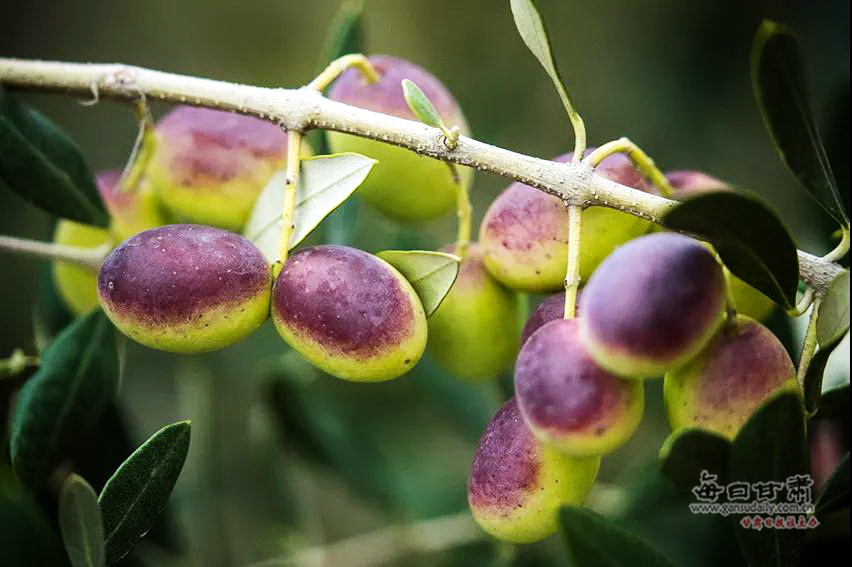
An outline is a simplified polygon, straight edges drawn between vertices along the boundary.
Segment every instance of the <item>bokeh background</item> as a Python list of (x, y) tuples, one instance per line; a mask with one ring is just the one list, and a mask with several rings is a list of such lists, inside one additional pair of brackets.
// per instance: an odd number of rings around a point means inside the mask
[[(193, 419), (191, 454), (163, 520), (127, 563), (157, 565), (243, 565), (391, 525), (464, 511), (466, 476), (475, 445), (490, 415), (510, 389), (510, 377), (484, 384), (459, 383), (426, 358), (411, 375), (384, 385), (351, 385), (319, 374), (288, 351), (268, 324), (249, 340), (209, 356), (184, 357), (159, 353), (123, 342), (123, 382), (119, 403), (88, 445), (91, 481), (98, 484), (132, 447), (161, 426), (178, 419)], [(763, 195), (781, 212), (802, 248), (819, 254), (830, 249), (831, 223), (798, 186), (775, 154), (750, 91), (748, 58), (752, 36), (763, 16), (792, 25), (804, 44), (813, 101), (841, 187), (848, 192), (849, 2), (844, 0), (807, 1), (539, 0), (560, 67), (594, 144), (625, 135), (637, 142), (664, 168), (699, 168)], [(0, 11), (0, 55), (74, 61), (122, 62), (182, 73), (269, 86), (300, 86), (311, 79), (321, 61), (326, 31), (340, 4), (339, 0), (149, 0), (143, 3), (100, 0), (2, 0)], [(518, 38), (505, 0), (366, 0), (365, 17), (368, 52), (394, 54), (421, 64), (442, 79), (457, 97), (478, 139), (543, 158), (571, 149), (571, 129), (548, 79)], [(648, 406), (642, 428), (630, 443), (605, 460), (593, 505), (649, 537), (683, 565), (738, 564), (724, 540), (725, 525), (691, 516), (655, 472), (656, 453), (667, 432), (657, 384), (648, 384)], [(136, 134), (129, 107), (107, 102), (85, 107), (68, 97), (26, 94), (27, 99), (69, 131), (85, 151), (94, 170), (122, 166)], [(19, 347), (35, 352), (33, 307), (44, 290), (46, 266), (36, 260), (0, 254), (0, 357)], [(453, 237), (453, 218), (411, 228), (395, 225), (362, 206), (346, 237), (363, 249), (442, 246)], [(446, 552), (398, 559), (398, 565), (550, 565), (560, 557), (558, 540), (519, 550), (483, 541)], [(42, 239), (51, 237), (52, 219), (0, 186), (0, 233)], [(477, 222), (506, 180), (478, 173), (472, 190)], [(782, 316), (773, 319), (774, 330), (787, 341), (796, 332)], [(848, 341), (840, 354), (848, 371)]]

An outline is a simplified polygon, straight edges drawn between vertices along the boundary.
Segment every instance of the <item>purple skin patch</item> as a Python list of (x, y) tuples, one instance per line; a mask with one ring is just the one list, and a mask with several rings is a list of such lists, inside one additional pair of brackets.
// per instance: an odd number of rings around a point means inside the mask
[(765, 326), (753, 321), (740, 322), (733, 330), (719, 333), (702, 356), (704, 362), (695, 392), (697, 420), (713, 422), (728, 416), (745, 418), (773, 392), (797, 374), (791, 358), (778, 339)]
[(724, 307), (725, 283), (721, 268), (710, 251), (693, 239), (675, 233), (657, 233), (635, 239), (616, 249), (593, 273), (583, 291), (584, 324), (595, 340), (618, 352), (658, 359), (673, 358), (708, 332), (708, 323), (715, 320)]
[[(527, 252), (531, 250), (534, 244), (543, 244), (549, 241), (565, 243), (567, 239), (567, 213), (563, 204), (559, 198), (545, 193), (528, 185), (517, 182), (510, 185), (490, 206), (483, 222), (483, 234), (495, 242), (499, 242), (503, 249)], [(595, 169), (599, 173), (608, 179), (645, 192), (654, 193), (653, 187), (644, 179), (625, 154), (614, 154), (602, 160)], [(552, 161), (563, 163), (571, 162), (573, 152), (555, 157)], [(529, 258), (533, 263), (539, 260)], [(587, 156), (593, 147), (586, 151)]]
[(524, 345), (518, 357), (515, 372), (515, 386), (518, 403), (529, 422), (538, 427), (564, 432), (586, 432), (593, 435), (602, 435), (606, 430), (605, 425), (616, 413), (629, 395), (629, 388), (619, 379), (602, 369), (593, 361), (580, 341), (577, 319), (559, 319), (542, 326)]
[(495, 509), (507, 514), (517, 507), (521, 507), (529, 494), (536, 490), (539, 480), (540, 466), (538, 445), (522, 418), (514, 398), (510, 398), (498, 411), (488, 425), (480, 441), (471, 469), (468, 485), (468, 494), (471, 505), (478, 508)]
[(98, 279), (98, 292), (100, 297), (116, 315), (150, 326), (164, 324), (188, 323), (212, 308), (241, 302), (259, 294), (270, 284), (268, 264), (260, 251), (248, 240), (231, 232), (206, 226), (185, 224), (158, 227), (139, 233), (111, 252), (102, 265)]
[(286, 152), (286, 135), (278, 126), (258, 118), (224, 111), (187, 106), (178, 106), (158, 122), (156, 129), (169, 156), (169, 169), (183, 186), (204, 186), (213, 183), (221, 183), (240, 177), (253, 177), (253, 160), (279, 161), (284, 159)]
[(678, 170), (668, 172), (665, 174), (668, 181), (675, 190), (674, 197), (680, 200), (696, 196), (710, 192), (731, 190), (730, 186), (724, 182), (716, 178), (696, 170)]
[(331, 87), (328, 95), (330, 99), (355, 106), (412, 120), (416, 120), (405, 100), (401, 83), (403, 79), (410, 79), (424, 92), (448, 126), (458, 125), (464, 134), (467, 130), (467, 125), (459, 107), (447, 88), (435, 77), (424, 69), (403, 59), (385, 55), (376, 55), (368, 57), (370, 62), (379, 74), (380, 79), (377, 83), (368, 84), (359, 70), (351, 67), (341, 74)]
[[(539, 304), (527, 321), (523, 329), (521, 339), (521, 345), (525, 344), (526, 342), (533, 333), (545, 324), (551, 321), (563, 318), (564, 314), (565, 293), (561, 292), (548, 297)], [(575, 314), (579, 316), (579, 294), (575, 306)]]
[(324, 245), (299, 250), (288, 259), (274, 286), (272, 305), (278, 321), (332, 351), (365, 358), (384, 354), (386, 350), (400, 344), (414, 333), (414, 316), (410, 297), (397, 278), (379, 259), (363, 251), (344, 246)]

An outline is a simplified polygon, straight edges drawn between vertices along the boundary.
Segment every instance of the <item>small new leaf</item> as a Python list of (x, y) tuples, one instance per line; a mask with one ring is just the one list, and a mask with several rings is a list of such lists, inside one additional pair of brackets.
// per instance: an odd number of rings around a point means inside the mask
[(720, 191), (703, 194), (685, 201), (670, 210), (662, 219), (663, 224), (670, 229), (693, 234), (705, 239), (712, 244), (727, 267), (733, 274), (762, 292), (785, 309), (792, 309), (795, 305), (799, 279), (799, 267), (796, 247), (788, 230), (774, 211), (758, 197), (743, 192)]
[(104, 538), (101, 513), (96, 493), (83, 478), (72, 473), (65, 481), (60, 492), (59, 505), (59, 523), (62, 536), (69, 559), (73, 567), (103, 567), (105, 563)]
[(119, 368), (114, 332), (111, 324), (101, 310), (95, 310), (66, 327), (44, 353), (39, 371), (21, 388), (12, 422), (10, 446), (13, 466), (18, 476), (30, 486), (39, 486), (77, 440), (85, 438), (117, 391)]
[[(290, 241), (290, 249), (296, 246), (333, 211), (340, 205), (361, 185), (377, 161), (355, 153), (343, 153), (304, 159), (301, 163), (301, 176), (294, 215), (294, 228)], [(271, 263), (278, 259), (278, 244), (282, 223), (281, 212), (284, 205), (284, 171), (274, 174), (259, 196), (243, 233), (251, 241), (261, 250)]]
[(751, 70), (753, 90), (765, 123), (781, 158), (800, 183), (821, 206), (842, 225), (848, 226), (849, 220), (812, 112), (801, 53), (797, 40), (785, 26), (767, 20), (760, 25), (754, 40), (751, 58)]
[(717, 482), (721, 484), (726, 483), (731, 445), (727, 439), (713, 432), (698, 428), (686, 428), (674, 432), (668, 437), (660, 451), (661, 468), (663, 474), (677, 489), (687, 493), (700, 483), (701, 472), (705, 470), (709, 473), (717, 476)]
[(26, 200), (54, 215), (83, 223), (105, 227), (109, 225), (109, 217), (97, 190), (94, 177), (84, 159), (80, 150), (69, 136), (56, 125), (34, 109), (12, 98), (0, 86), (0, 180)]
[(447, 130), (440, 116), (432, 103), (421, 89), (413, 82), (407, 79), (401, 81), (404, 97), (409, 108), (418, 120), (429, 126), (445, 130)]
[(102, 511), (107, 562), (113, 563), (125, 556), (149, 530), (164, 507), (176, 483), (188, 452), (190, 440), (190, 423), (186, 421), (169, 425), (157, 432), (131, 454), (106, 483), (99, 498), (99, 503)]
[(590, 510), (572, 506), (562, 508), (560, 516), (565, 541), (573, 565), (582, 566), (588, 565), (611, 566), (629, 565), (633, 567), (672, 567), (672, 563), (649, 543), (637, 535), (613, 523)]
[(458, 275), (460, 264), (460, 257), (451, 254), (440, 252), (416, 250), (408, 251), (391, 250), (378, 253), (377, 256), (390, 264), (400, 272), (411, 284), (420, 299), (427, 317), (431, 315), (437, 309), (452, 287)]

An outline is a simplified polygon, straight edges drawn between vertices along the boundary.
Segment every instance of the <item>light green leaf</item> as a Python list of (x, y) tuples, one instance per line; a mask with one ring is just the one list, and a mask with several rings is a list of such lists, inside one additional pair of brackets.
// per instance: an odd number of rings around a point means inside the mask
[(59, 501), (59, 523), (62, 536), (69, 559), (73, 567), (101, 567), (105, 565), (104, 537), (101, 513), (96, 493), (82, 477), (72, 474), (66, 478), (61, 490)]
[(431, 315), (439, 306), (451, 288), (457, 277), (460, 265), (460, 258), (452, 254), (430, 251), (407, 251), (391, 250), (378, 253), (378, 257), (384, 260), (396, 268), (411, 284), (420, 299), (427, 317)]
[(190, 422), (182, 421), (165, 427), (156, 433), (128, 457), (106, 483), (99, 498), (99, 503), (102, 511), (107, 561), (112, 564), (125, 556), (149, 530), (164, 507), (175, 485), (186, 458), (190, 442)]
[(850, 271), (845, 269), (833, 282), (820, 306), (817, 324), (817, 338), (820, 348), (839, 341), (849, 329), (850, 325)]
[(423, 91), (413, 82), (408, 79), (402, 79), (402, 85), (404, 97), (408, 106), (416, 117), (422, 122), (429, 126), (444, 129), (445, 127), (441, 118), (434, 106)]
[[(295, 225), (290, 241), (290, 248), (297, 246), (324, 219), (353, 193), (365, 179), (377, 161), (355, 153), (342, 153), (304, 159), (301, 163), (301, 173), (294, 216)], [(261, 250), (270, 262), (277, 261), (284, 199), (284, 186), (285, 172), (274, 174), (258, 198), (243, 234)]]

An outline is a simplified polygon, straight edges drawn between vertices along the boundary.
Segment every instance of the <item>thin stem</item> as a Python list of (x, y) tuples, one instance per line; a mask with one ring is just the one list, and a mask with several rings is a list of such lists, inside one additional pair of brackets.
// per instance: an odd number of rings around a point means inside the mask
[(627, 155), (639, 170), (660, 192), (662, 196), (668, 198), (672, 196), (674, 192), (673, 188), (663, 173), (646, 153), (628, 138), (624, 137), (604, 144), (597, 148), (586, 157), (583, 162), (595, 167), (605, 158), (616, 153), (623, 153)]
[(289, 556), (252, 563), (249, 567), (297, 566), (302, 567), (334, 567), (342, 565), (349, 567), (367, 567), (386, 564), (413, 554), (426, 554), (442, 551), (484, 539), (485, 534), (474, 522), (469, 512), (465, 511), (454, 515), (430, 519), (410, 524), (385, 528), (339, 541), (331, 544), (305, 549)]
[(300, 174), (300, 165), (302, 133), (298, 131), (289, 131), (287, 135), (287, 154), (283, 209), (282, 214), (282, 225), (279, 246), (279, 269), (283, 266), (287, 259), (290, 246), (290, 241), (294, 226), (294, 214)]
[(548, 73), (551, 77), (574, 130), (575, 142), (574, 152), (572, 162), (579, 163), (585, 152), (587, 144), (587, 139), (584, 121), (574, 107), (564, 86), (557, 76)]
[(380, 81), (380, 76), (367, 57), (362, 54), (347, 54), (333, 61), (314, 79), (308, 84), (308, 88), (320, 91), (324, 90), (342, 73), (350, 67), (354, 67), (358, 69), (368, 83), (374, 83)]
[(457, 198), (457, 216), (458, 220), (457, 235), (455, 250), (455, 254), (464, 260), (470, 243), (472, 210), (468, 188), (462, 181), (459, 174), (458, 167), (454, 164), (448, 164), (450, 168), (454, 182), (456, 186)]
[(0, 249), (13, 253), (73, 263), (97, 271), (111, 247), (107, 244), (98, 247), (88, 248), (38, 241), (8, 236), (0, 235)]
[(134, 192), (139, 188), (140, 182), (156, 147), (156, 137), (154, 133), (154, 121), (146, 100), (143, 95), (135, 104), (135, 113), (138, 124), (138, 132), (131, 153), (118, 184), (119, 191)]
[(812, 309), (803, 345), (798, 367), (798, 380), (801, 387), (804, 388), (804, 379), (814, 355), (818, 344), (817, 335), (817, 324), (819, 313), (819, 309), (822, 299), (818, 298), (813, 301)]
[(822, 260), (829, 262), (836, 262), (843, 258), (849, 250), (850, 246), (850, 228), (847, 224), (846, 226), (841, 227), (841, 239), (837, 246), (829, 253), (822, 257)]
[(568, 262), (565, 281), (565, 295), (564, 318), (569, 319), (574, 318), (576, 310), (576, 300), (580, 283), (580, 247), (582, 220), (582, 207), (575, 205), (567, 206), (568, 212)]
[(788, 311), (788, 315), (792, 318), (797, 318), (804, 314), (813, 303), (816, 295), (814, 288), (808, 287), (804, 292), (794, 308)]

